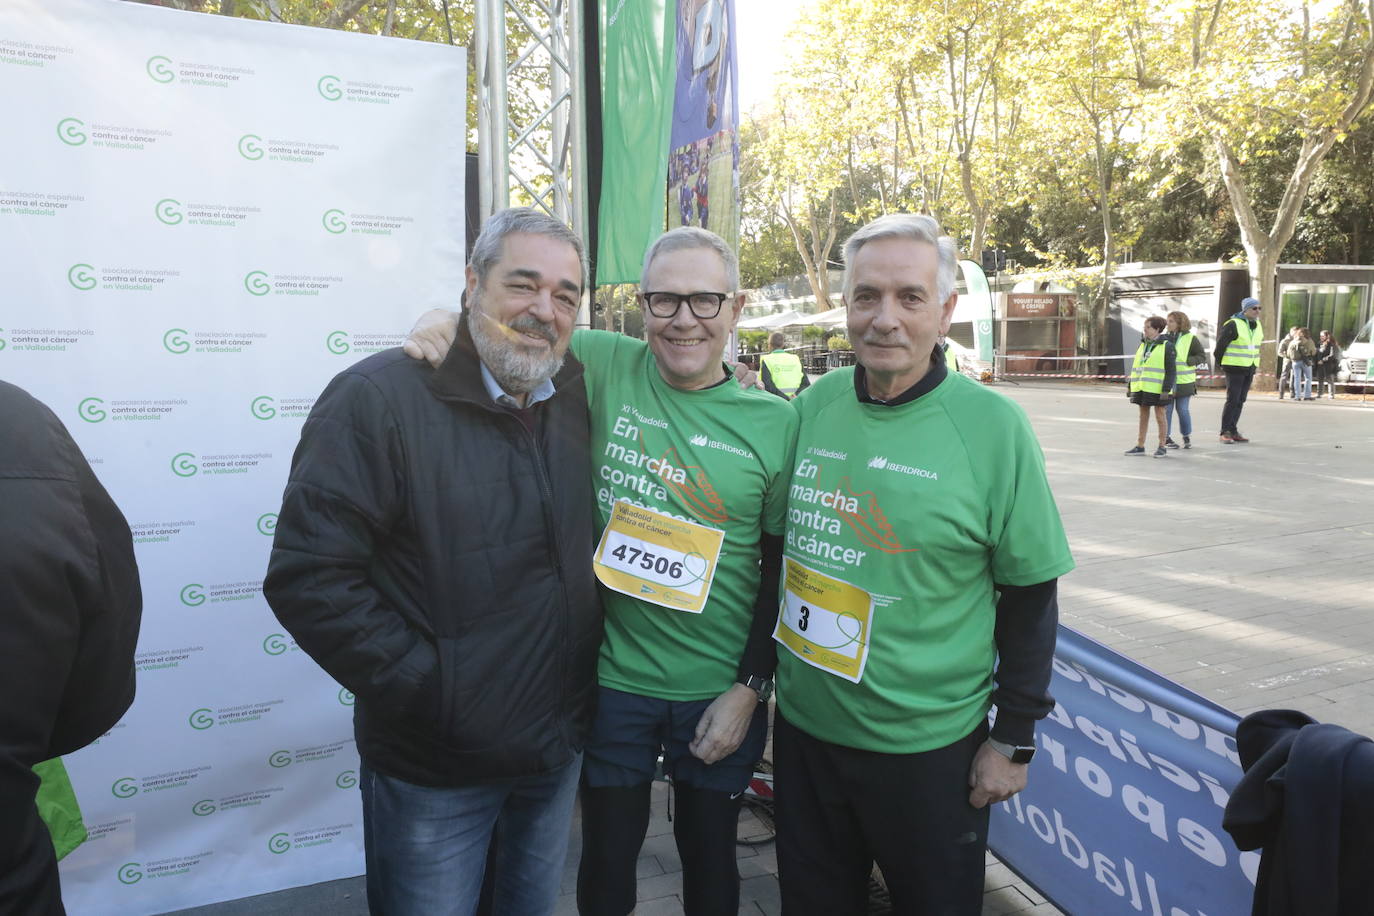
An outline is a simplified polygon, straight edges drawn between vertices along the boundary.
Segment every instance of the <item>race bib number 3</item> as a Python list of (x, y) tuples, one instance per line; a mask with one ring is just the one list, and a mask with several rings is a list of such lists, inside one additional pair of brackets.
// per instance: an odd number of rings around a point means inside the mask
[(869, 593), (848, 583), (819, 572), (786, 557), (784, 561), (784, 593), (781, 611), (773, 636), (799, 659), (816, 668), (854, 683), (860, 683), (868, 655), (875, 604)]
[(594, 557), (594, 569), (598, 579), (608, 588), (666, 608), (701, 614), (707, 601), (724, 537), (722, 531), (617, 501)]

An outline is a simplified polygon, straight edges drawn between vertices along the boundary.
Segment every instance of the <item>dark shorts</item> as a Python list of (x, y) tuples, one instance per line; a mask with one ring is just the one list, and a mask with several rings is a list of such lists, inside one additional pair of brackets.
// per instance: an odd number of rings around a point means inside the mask
[(650, 782), (655, 775), (660, 752), (664, 756), (664, 771), (675, 782), (699, 788), (738, 794), (745, 789), (764, 750), (767, 727), (767, 704), (759, 704), (744, 740), (734, 753), (709, 766), (691, 754), (689, 747), (701, 716), (713, 700), (669, 701), (625, 692), (602, 686), (598, 688), (598, 707), (592, 734), (584, 753), (583, 784), (592, 788), (633, 786)]
[(1142, 406), (1163, 406), (1166, 402), (1164, 398), (1159, 393), (1144, 391), (1137, 391), (1130, 394), (1130, 401), (1135, 404)]

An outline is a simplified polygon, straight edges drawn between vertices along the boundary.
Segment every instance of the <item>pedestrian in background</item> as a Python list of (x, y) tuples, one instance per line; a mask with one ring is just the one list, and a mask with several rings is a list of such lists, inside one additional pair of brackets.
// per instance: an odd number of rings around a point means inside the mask
[(1128, 388), (1128, 399), (1139, 407), (1138, 437), (1136, 445), (1124, 453), (1129, 456), (1144, 455), (1150, 415), (1153, 410), (1158, 432), (1158, 445), (1152, 456), (1156, 458), (1165, 457), (1167, 433), (1164, 405), (1174, 389), (1176, 372), (1176, 355), (1174, 343), (1164, 335), (1167, 323), (1163, 317), (1151, 316), (1145, 322), (1143, 337), (1134, 358)]
[(1317, 346), (1310, 336), (1308, 328), (1298, 326), (1295, 330), (1296, 335), (1289, 343), (1287, 353), (1291, 364), (1292, 382), (1292, 396), (1294, 400), (1313, 400), (1312, 391), (1312, 369), (1317, 353)]
[(1188, 316), (1180, 311), (1173, 311), (1167, 314), (1166, 336), (1175, 346), (1177, 369), (1173, 397), (1167, 401), (1165, 406), (1166, 432), (1165, 446), (1177, 450), (1180, 446), (1171, 436), (1173, 417), (1177, 409), (1183, 449), (1190, 449), (1192, 425), (1190, 410), (1191, 397), (1196, 393), (1196, 373), (1198, 365), (1205, 366), (1207, 362), (1206, 352), (1199, 338), (1191, 332), (1191, 322)]
[(1226, 400), (1221, 419), (1220, 442), (1224, 444), (1245, 443), (1251, 441), (1239, 433), (1238, 424), (1259, 361), (1263, 330), (1260, 320), (1260, 301), (1253, 297), (1242, 299), (1241, 309), (1221, 326), (1214, 353), (1226, 377)]
[(1278, 359), (1277, 377), (1278, 381), (1278, 399), (1284, 399), (1285, 391), (1291, 392), (1291, 361), (1288, 356), (1289, 347), (1297, 337), (1298, 327), (1294, 325), (1278, 343), (1276, 347), (1276, 352)]
[(1335, 392), (1334, 388), (1342, 352), (1339, 346), (1329, 330), (1321, 330), (1315, 366), (1316, 390), (1316, 396), (1320, 398), (1324, 383), (1329, 387), (1330, 398), (1335, 399)]

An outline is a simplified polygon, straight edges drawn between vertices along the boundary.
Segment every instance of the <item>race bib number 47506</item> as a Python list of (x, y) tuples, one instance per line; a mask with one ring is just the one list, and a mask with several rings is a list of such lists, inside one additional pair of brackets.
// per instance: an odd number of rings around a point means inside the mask
[(861, 680), (868, 656), (874, 608), (872, 596), (864, 590), (785, 557), (783, 602), (773, 637), (805, 663), (856, 684)]
[(594, 569), (598, 579), (608, 588), (674, 610), (701, 613), (707, 601), (724, 537), (722, 531), (618, 501), (594, 555)]

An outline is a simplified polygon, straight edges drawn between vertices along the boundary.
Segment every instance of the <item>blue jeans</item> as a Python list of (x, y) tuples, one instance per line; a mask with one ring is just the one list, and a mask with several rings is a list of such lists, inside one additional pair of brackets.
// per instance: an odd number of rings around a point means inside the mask
[(1312, 394), (1312, 367), (1300, 360), (1293, 360), (1292, 365), (1292, 395), (1294, 399), (1310, 398)]
[(360, 768), (366, 854), (368, 905), (373, 916), (471, 916), (481, 896), (488, 850), (494, 830), (497, 838), (491, 895), (492, 912), (517, 916), (542, 916), (553, 911), (560, 889), (582, 756), (552, 772), (462, 787), (423, 787), (381, 774), (363, 764)]
[(1192, 426), (1190, 411), (1191, 395), (1171, 399), (1166, 405), (1166, 437), (1171, 436), (1173, 417), (1176, 405), (1178, 411), (1181, 436), (1187, 437), (1191, 436)]

